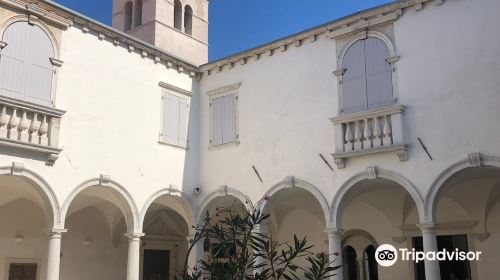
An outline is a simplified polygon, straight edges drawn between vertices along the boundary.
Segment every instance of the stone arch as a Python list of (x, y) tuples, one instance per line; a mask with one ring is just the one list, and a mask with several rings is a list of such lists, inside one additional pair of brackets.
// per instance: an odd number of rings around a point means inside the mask
[(6, 18), (5, 20), (0, 23), (0, 38), (2, 38), (7, 28), (14, 23), (19, 22), (29, 22), (35, 25), (45, 32), (52, 44), (54, 52), (54, 58), (60, 59), (60, 52), (59, 43), (54, 34), (46, 24), (40, 20), (30, 21), (29, 16), (25, 15), (18, 15)]
[[(142, 232), (144, 221), (147, 213), (151, 205), (159, 198), (163, 196), (168, 196), (178, 198), (183, 202), (181, 204), (187, 216), (183, 217), (188, 225), (196, 225), (196, 219), (192, 210), (192, 205), (187, 195), (181, 191), (169, 188), (166, 189), (163, 189), (150, 196), (147, 200), (142, 209), (139, 217), (138, 224), (139, 228)], [(193, 228), (189, 228), (190, 232)]]
[(197, 221), (200, 221), (203, 217), (203, 212), (208, 206), (212, 202), (219, 197), (230, 196), (234, 197), (244, 205), (248, 210), (252, 210), (251, 207), (251, 201), (249, 197), (240, 191), (233, 188), (228, 187), (224, 186), (213, 192), (207, 195), (200, 203), (200, 208), (196, 212)]
[(396, 55), (396, 49), (394, 44), (391, 39), (382, 33), (377, 31), (368, 31), (366, 32), (361, 32), (352, 37), (345, 45), (339, 55), (337, 61), (337, 69), (341, 69), (343, 60), (345, 55), (350, 47), (355, 43), (360, 40), (364, 39), (368, 37), (371, 37), (379, 39), (384, 42), (388, 49), (391, 57), (397, 56)]
[(270, 201), (268, 198), (272, 197), (275, 194), (284, 189), (291, 188), (295, 187), (303, 189), (310, 193), (314, 197), (321, 207), (323, 211), (325, 222), (328, 222), (330, 219), (330, 209), (328, 205), (327, 201), (323, 195), (320, 190), (310, 183), (306, 181), (292, 177), (288, 177), (271, 187), (265, 194), (263, 203), (261, 206), (261, 211), (266, 211)]
[(442, 186), (454, 175), (467, 168), (473, 168), (483, 166), (488, 166), (495, 167), (500, 169), (500, 158), (492, 156), (484, 156), (478, 153), (473, 153), (468, 155), (468, 157), (459, 161), (442, 171), (433, 182), (426, 196), (424, 208), (424, 218), (427, 223), (434, 223), (436, 219), (436, 208), (438, 199), (440, 194), (443, 189)]
[(102, 187), (110, 190), (117, 195), (125, 207), (120, 207), (120, 205), (116, 205), (122, 212), (125, 218), (127, 225), (127, 230), (130, 232), (138, 232), (137, 229), (139, 229), (138, 216), (139, 216), (137, 208), (135, 202), (129, 192), (120, 184), (108, 178), (101, 176), (101, 178), (94, 178), (87, 180), (80, 184), (75, 188), (71, 192), (66, 199), (61, 210), (60, 220), (60, 224), (63, 228), (67, 217), (67, 212), (71, 204), (78, 195), (83, 191), (91, 187)]
[(10, 166), (6, 166), (0, 167), (0, 175), (13, 176), (17, 176), (22, 177), (30, 181), (34, 184), (36, 190), (40, 196), (44, 204), (45, 208), (50, 213), (46, 213), (48, 225), (52, 228), (59, 228), (60, 207), (59, 203), (55, 194), (49, 183), (40, 175), (34, 171), (26, 168), (21, 164), (14, 163)]
[(331, 219), (332, 227), (337, 228), (341, 228), (342, 226), (341, 216), (343, 211), (345, 198), (349, 193), (352, 188), (362, 181), (379, 178), (391, 181), (402, 187), (412, 198), (417, 208), (420, 221), (424, 221), (424, 202), (420, 193), (414, 185), (407, 179), (398, 173), (391, 171), (382, 169), (368, 168), (367, 171), (358, 173), (345, 181), (335, 195), (331, 207)]
[[(342, 244), (343, 247), (350, 246), (355, 249), (356, 253), (358, 256), (362, 256), (366, 248), (371, 245), (377, 247), (378, 247), (378, 243), (374, 237), (368, 232), (364, 230), (360, 229), (353, 229), (346, 231), (343, 235), (343, 240)], [(355, 237), (359, 237), (362, 239), (366, 239), (363, 241), (367, 241), (366, 244), (362, 243), (363, 244), (354, 244), (357, 242), (351, 243), (353, 242), (346, 242), (352, 239), (357, 238)]]

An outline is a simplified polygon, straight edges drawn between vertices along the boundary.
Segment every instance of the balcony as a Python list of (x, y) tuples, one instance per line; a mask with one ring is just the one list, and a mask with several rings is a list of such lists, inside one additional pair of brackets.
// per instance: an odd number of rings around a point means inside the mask
[(0, 96), (0, 146), (17, 148), (47, 155), (47, 165), (53, 165), (62, 149), (58, 148), (58, 141), (60, 122), (61, 118), (65, 111), (14, 99), (8, 97)]
[(404, 131), (403, 116), (405, 111), (405, 107), (401, 105), (395, 105), (390, 107), (344, 115), (330, 119), (334, 125), (335, 141), (335, 152), (333, 155), (335, 163), (339, 169), (344, 168), (348, 158), (357, 157), (376, 153), (395, 152), (400, 161), (406, 161), (408, 147), (405, 143), (404, 138)]

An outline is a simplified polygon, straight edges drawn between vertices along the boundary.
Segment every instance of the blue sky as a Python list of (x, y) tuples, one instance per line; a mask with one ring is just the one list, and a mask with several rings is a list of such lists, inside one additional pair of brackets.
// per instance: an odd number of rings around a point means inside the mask
[[(283, 37), (362, 10), (393, 1), (391, 0), (210, 0), (210, 12), (209, 57), (211, 61), (248, 49), (279, 38)], [(111, 24), (112, 0), (57, 0), (55, 1), (76, 11), (106, 24)]]

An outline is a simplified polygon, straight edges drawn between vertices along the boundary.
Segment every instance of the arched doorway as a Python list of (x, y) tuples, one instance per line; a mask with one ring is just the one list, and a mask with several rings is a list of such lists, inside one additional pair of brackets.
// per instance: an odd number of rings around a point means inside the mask
[[(371, 279), (412, 279), (413, 272), (410, 265), (405, 262), (398, 262), (393, 266), (380, 270), (374, 261), (375, 246), (382, 244), (389, 244), (397, 248), (412, 248), (411, 236), (421, 236), (421, 232), (418, 227), (423, 207), (423, 200), (411, 183), (398, 174), (384, 170), (373, 170), (347, 180), (334, 200), (332, 207), (334, 224), (344, 230), (343, 249), (348, 245), (356, 251), (356, 271), (358, 279), (362, 280)], [(343, 260), (343, 265), (348, 266), (348, 260)], [(345, 251), (343, 256), (347, 256)]]
[(102, 280), (127, 279), (128, 240), (125, 234), (132, 232), (135, 227), (135, 219), (137, 212), (135, 205), (126, 191), (117, 184), (109, 184), (103, 185), (98, 181), (91, 180), (83, 184), (72, 193), (65, 203), (62, 211), (65, 227), (69, 231), (63, 236), (61, 259), (61, 279), (71, 279), (80, 280), (89, 279)]
[(141, 268), (140, 279), (144, 280), (167, 279), (173, 279), (174, 275), (177, 275), (186, 263), (193, 265), (193, 260), (190, 264), (186, 257), (189, 241), (192, 237), (190, 232), (195, 222), (188, 202), (184, 200), (181, 196), (168, 194), (161, 194), (155, 198), (146, 208), (142, 218), (142, 230), (146, 235), (142, 237), (141, 256)]
[[(328, 247), (328, 236), (325, 231), (326, 225), (325, 213), (323, 208), (317, 197), (307, 190), (298, 186), (282, 188), (271, 194), (264, 208), (264, 212), (271, 215), (264, 229), (273, 239), (279, 243), (288, 243), (293, 242), (295, 234), (299, 239), (306, 238), (309, 245), (313, 245), (310, 251), (316, 256), (323, 255), (327, 256), (329, 254)], [(308, 264), (305, 258), (296, 261), (297, 265), (305, 266)]]
[(25, 279), (35, 280), (45, 276), (47, 272), (47, 256), (49, 239), (46, 231), (54, 227), (54, 223), (57, 216), (58, 208), (57, 202), (48, 186), (42, 186), (27, 177), (22, 176), (0, 175), (0, 223), (0, 260), (4, 261), (0, 267), (0, 275), (4, 276), (8, 279), (12, 279), (21, 273), (26, 277)]
[(350, 280), (358, 280), (357, 260), (357, 256), (356, 252), (354, 248), (350, 246), (346, 246), (343, 250), (343, 258), (345, 262), (343, 270), (344, 270), (344, 275), (345, 279)]
[(450, 261), (440, 262), (441, 279), (448, 279), (452, 273), (459, 279), (493, 279), (498, 274), (495, 269), (500, 250), (500, 224), (497, 219), (500, 214), (500, 168), (495, 166), (477, 166), (464, 168), (451, 174), (438, 188), (432, 204), (431, 215), (435, 218), (438, 247), (440, 250), (445, 249), (452, 251), (456, 249), (460, 251), (478, 251), (482, 252), (480, 261)]
[[(202, 207), (199, 213), (198, 222), (199, 225), (203, 224), (207, 219), (213, 223), (217, 223), (226, 218), (219, 214), (221, 209), (230, 209), (237, 214), (242, 216), (246, 214), (250, 203), (248, 200), (242, 201), (244, 195), (233, 190), (227, 190), (226, 188), (225, 193), (231, 192), (239, 196), (240, 198), (229, 194), (217, 195), (213, 195), (204, 203), (202, 203)], [(217, 240), (211, 238), (207, 238), (201, 242), (196, 247), (196, 256), (205, 260), (211, 259), (215, 261), (217, 258), (217, 262), (224, 263), (232, 254), (236, 253), (237, 248), (236, 248), (230, 252), (226, 252), (222, 254), (216, 253), (217, 244)]]

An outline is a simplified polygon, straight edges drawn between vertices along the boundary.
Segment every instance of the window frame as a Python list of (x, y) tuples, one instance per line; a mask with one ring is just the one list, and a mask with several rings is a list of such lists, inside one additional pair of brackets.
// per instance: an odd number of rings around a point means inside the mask
[(3, 41), (4, 35), (6, 30), (13, 24), (19, 22), (26, 22), (31, 25), (34, 25), (40, 28), (47, 36), (51, 42), (52, 46), (54, 50), (54, 57), (48, 58), (53, 66), (52, 87), (50, 92), (50, 96), (49, 105), (35, 103), (22, 99), (14, 99), (17, 101), (27, 104), (35, 104), (38, 106), (49, 108), (56, 108), (57, 93), (59, 68), (63, 66), (64, 62), (60, 58), (60, 44), (58, 39), (61, 34), (58, 32), (62, 32), (61, 28), (50, 27), (46, 24), (39, 18), (35, 18), (29, 15), (17, 15), (9, 18), (4, 21), (0, 27), (0, 58), (3, 50), (9, 43)]
[[(208, 112), (209, 116), (209, 134), (209, 151), (211, 151), (228, 148), (235, 147), (240, 145), (239, 122), (239, 88), (241, 87), (241, 83), (234, 84), (215, 89), (207, 92), (207, 94), (209, 97), (209, 108)], [(213, 136), (212, 131), (213, 124), (212, 113), (212, 100), (227, 96), (235, 94), (235, 141), (233, 142), (220, 144), (216, 145), (212, 143)]]
[(41, 264), (41, 259), (35, 258), (11, 258), (7, 257), (5, 260), (5, 279), (9, 279), (9, 275), (10, 267), (11, 264), (36, 264), (37, 266), (36, 279), (38, 280), (42, 278), (40, 278)]
[(351, 46), (352, 46), (358, 41), (366, 39), (370, 37), (379, 39), (385, 44), (389, 52), (389, 57), (385, 60), (390, 64), (392, 79), (392, 90), (394, 103), (390, 106), (399, 105), (399, 95), (396, 65), (400, 58), (397, 54), (394, 44), (391, 39), (382, 33), (377, 31), (361, 31), (354, 35), (344, 46), (337, 59), (337, 70), (333, 71), (333, 73), (338, 79), (338, 115), (344, 115), (357, 114), (365, 112), (369, 112), (379, 110), (386, 107), (365, 110), (363, 111), (351, 113), (344, 113), (343, 86), (343, 76), (346, 69), (342, 68), (344, 58)]
[[(189, 91), (180, 88), (160, 81), (159, 85), (161, 89), (160, 116), (160, 125), (159, 132), (158, 137), (159, 135), (158, 144), (164, 145), (176, 148), (183, 150), (189, 150), (189, 121), (191, 106), (191, 101), (193, 93)], [(188, 108), (186, 113), (187, 115), (186, 124), (186, 146), (178, 145), (170, 143), (164, 141), (163, 136), (164, 131), (163, 130), (165, 119), (165, 114), (164, 101), (167, 95), (175, 96), (181, 98), (187, 99)]]

